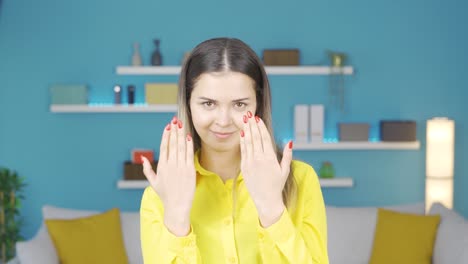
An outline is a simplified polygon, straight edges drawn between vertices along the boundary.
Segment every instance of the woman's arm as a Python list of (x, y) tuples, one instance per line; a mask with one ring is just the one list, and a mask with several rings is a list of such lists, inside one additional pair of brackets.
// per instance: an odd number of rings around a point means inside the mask
[(141, 202), (140, 215), (140, 224), (143, 259), (145, 264), (166, 263), (188, 263), (193, 264), (201, 263), (201, 258), (196, 241), (196, 237), (191, 228), (188, 235), (180, 237), (171, 233), (164, 223), (164, 211), (163, 206), (159, 198), (152, 188), (148, 187), (145, 191)]
[(287, 209), (285, 209), (279, 220), (267, 228), (263, 228), (260, 224), (258, 228), (260, 251), (261, 256), (264, 263), (303, 263), (328, 264), (327, 241), (327, 232), (325, 208), (318, 178), (313, 168), (308, 165), (299, 162), (295, 168), (294, 173), (302, 174), (299, 181), (297, 181), (297, 201), (295, 210), (299, 213), (295, 214), (296, 219), (293, 223), (293, 217)]

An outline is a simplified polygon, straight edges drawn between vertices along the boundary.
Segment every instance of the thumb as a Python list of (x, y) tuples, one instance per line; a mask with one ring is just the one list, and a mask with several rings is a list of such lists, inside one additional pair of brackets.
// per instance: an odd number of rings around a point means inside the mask
[(141, 158), (143, 161), (143, 171), (145, 176), (152, 185), (155, 180), (156, 180), (156, 174), (153, 170), (151, 164), (146, 157), (142, 156)]
[(283, 154), (283, 156), (281, 162), (281, 168), (283, 175), (287, 176), (288, 175), (290, 171), (290, 167), (292, 160), (292, 151), (293, 143), (291, 139), (284, 147)]

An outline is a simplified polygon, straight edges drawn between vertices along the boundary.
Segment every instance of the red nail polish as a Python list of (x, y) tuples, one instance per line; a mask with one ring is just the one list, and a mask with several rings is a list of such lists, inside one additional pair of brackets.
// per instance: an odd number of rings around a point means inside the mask
[(173, 125), (174, 124), (177, 124), (178, 121), (176, 117), (175, 116), (172, 120)]
[(244, 137), (244, 131), (242, 129), (240, 132), (241, 137)]
[(255, 119), (257, 123), (261, 120), (260, 119), (258, 116), (255, 116)]
[(187, 141), (191, 141), (192, 139), (190, 132), (187, 136)]
[(291, 140), (288, 145), (291, 150), (293, 147), (293, 143)]
[(182, 123), (179, 119), (178, 121), (178, 125), (179, 129), (182, 128)]
[(171, 128), (171, 125), (169, 124), (167, 126), (166, 124), (166, 129), (168, 132)]
[(247, 121), (247, 117), (245, 114), (243, 117), (243, 122), (246, 123), (247, 123), (248, 119)]
[(247, 113), (248, 118), (251, 118), (252, 117), (252, 113), (253, 112), (249, 111)]

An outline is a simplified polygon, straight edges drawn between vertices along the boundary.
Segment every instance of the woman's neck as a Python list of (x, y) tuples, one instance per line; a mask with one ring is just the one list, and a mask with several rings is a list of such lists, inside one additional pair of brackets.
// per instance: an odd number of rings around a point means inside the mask
[(240, 170), (240, 161), (241, 159), (240, 154), (240, 150), (226, 151), (222, 151), (222, 152), (214, 150), (208, 147), (204, 147), (200, 149), (200, 154), (199, 161), (202, 167), (209, 171), (216, 173), (225, 182), (229, 179), (233, 179), (239, 174)]

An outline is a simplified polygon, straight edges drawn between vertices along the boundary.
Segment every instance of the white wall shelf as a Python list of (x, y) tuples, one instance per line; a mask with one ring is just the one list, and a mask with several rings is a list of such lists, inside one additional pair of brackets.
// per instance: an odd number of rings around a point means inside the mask
[(129, 105), (95, 105), (97, 106), (91, 105), (50, 105), (50, 111), (56, 113), (130, 113), (153, 112), (177, 112), (177, 105), (137, 105), (133, 106)]
[(365, 141), (363, 142), (348, 142), (326, 143), (294, 143), (293, 150), (416, 150), (420, 148), (420, 141), (408, 142), (371, 142)]
[[(348, 177), (336, 177), (338, 178), (326, 179), (319, 178), (321, 179), (319, 179), (321, 187), (353, 187), (353, 179)], [(147, 180), (119, 180), (117, 183), (117, 188), (120, 189), (142, 189), (146, 188), (149, 184)]]
[[(346, 66), (341, 68), (326, 66), (266, 66), (265, 69), (267, 74), (274, 75), (325, 75), (336, 74), (340, 73), (347, 75), (351, 75), (354, 71), (352, 66)], [(116, 69), (116, 73), (119, 75), (179, 75), (181, 70), (181, 66), (118, 66)]]

